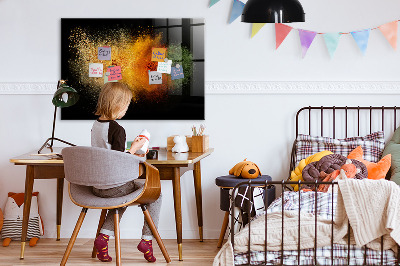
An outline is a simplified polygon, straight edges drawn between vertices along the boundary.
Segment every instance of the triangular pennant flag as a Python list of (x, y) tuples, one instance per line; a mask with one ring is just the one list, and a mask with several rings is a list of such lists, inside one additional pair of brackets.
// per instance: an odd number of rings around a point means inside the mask
[(221, 0), (210, 0), (209, 8), (210, 7), (212, 6)]
[(293, 28), (284, 24), (279, 23), (275, 23), (276, 41), (276, 49), (278, 49), (278, 48), (290, 32), (292, 29)]
[(253, 38), (266, 23), (252, 23), (252, 33), (251, 38)]
[(302, 57), (304, 58), (307, 52), (315, 37), (317, 33), (317, 32), (310, 31), (299, 29), (300, 43), (301, 41), (302, 51)]
[(340, 38), (342, 34), (338, 33), (325, 33), (323, 35), (327, 48), (331, 58), (333, 57), (335, 51), (336, 51), (339, 41)]
[(231, 23), (239, 17), (242, 13), (243, 9), (245, 5), (244, 3), (238, 0), (234, 0), (233, 3), (231, 14), (230, 18), (229, 23)]
[(351, 33), (353, 37), (360, 49), (363, 55), (365, 54), (368, 44), (369, 37), (370, 33), (370, 29), (365, 29), (367, 30), (357, 31), (351, 32)]
[(383, 34), (386, 38), (393, 48), (395, 51), (397, 47), (397, 37), (398, 25), (398, 21), (392, 21), (394, 22), (387, 23), (378, 27)]

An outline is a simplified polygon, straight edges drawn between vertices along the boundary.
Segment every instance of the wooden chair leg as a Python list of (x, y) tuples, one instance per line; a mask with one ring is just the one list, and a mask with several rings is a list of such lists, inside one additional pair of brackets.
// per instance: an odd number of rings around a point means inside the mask
[(151, 230), (153, 235), (155, 238), (164, 257), (167, 263), (170, 263), (171, 261), (171, 260), (167, 251), (164, 245), (156, 227), (152, 219), (150, 214), (145, 205), (140, 205), (144, 214), (146, 222), (147, 222)]
[(225, 214), (223, 222), (221, 229), (219, 240), (217, 246), (217, 248), (221, 248), (223, 240), (224, 240), (224, 238), (228, 224), (229, 220), (229, 211), (226, 211)]
[[(96, 236), (95, 240), (97, 238), (103, 225), (105, 221), (105, 218), (107, 213), (107, 209), (102, 209), (102, 211), (100, 217), (97, 231)], [(97, 251), (94, 245), (93, 244), (92, 257), (92, 258), (96, 258), (97, 252)]]
[(114, 225), (115, 243), (116, 261), (116, 265), (119, 266), (121, 265), (121, 254), (120, 239), (120, 235), (119, 218), (119, 214), (118, 209), (115, 209), (114, 220)]
[(77, 222), (74, 230), (71, 237), (65, 252), (61, 262), (60, 265), (63, 266), (65, 265), (71, 252), (73, 246), (78, 234), (84, 219), (87, 212), (87, 208), (82, 208), (82, 210)]

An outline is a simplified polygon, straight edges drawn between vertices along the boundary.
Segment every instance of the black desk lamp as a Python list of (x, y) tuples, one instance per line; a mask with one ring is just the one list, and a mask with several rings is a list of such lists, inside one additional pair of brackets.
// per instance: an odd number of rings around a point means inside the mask
[[(78, 101), (79, 97), (79, 95), (76, 90), (69, 86), (65, 84), (65, 80), (59, 80), (57, 85), (57, 89), (53, 96), (52, 102), (55, 107), (53, 122), (53, 125), (52, 134), (51, 138), (48, 138), (39, 150), (38, 155), (45, 147), (49, 148), (53, 153), (53, 141), (56, 140), (62, 142), (71, 146), (75, 146), (75, 145), (66, 141), (54, 137), (57, 108), (58, 107), (62, 108), (64, 107), (68, 107), (73, 105)], [(51, 141), (50, 145), (49, 141)]]
[(301, 22), (305, 22), (305, 16), (303, 8), (301, 4), (298, 0), (249, 0), (245, 5), (242, 13), (242, 17), (241, 21), (249, 23), (280, 23)]

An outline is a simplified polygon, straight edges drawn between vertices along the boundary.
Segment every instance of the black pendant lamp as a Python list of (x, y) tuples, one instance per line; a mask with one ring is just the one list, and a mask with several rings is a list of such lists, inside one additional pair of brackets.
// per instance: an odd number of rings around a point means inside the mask
[(301, 22), (305, 22), (305, 16), (303, 8), (301, 4), (298, 0), (249, 0), (245, 5), (242, 14), (242, 22), (251, 23), (282, 23)]

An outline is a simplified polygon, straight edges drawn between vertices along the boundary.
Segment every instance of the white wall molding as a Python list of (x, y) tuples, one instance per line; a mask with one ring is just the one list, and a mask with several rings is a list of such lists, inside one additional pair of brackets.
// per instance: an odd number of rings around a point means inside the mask
[(55, 91), (57, 86), (57, 82), (51, 83), (41, 83), (37, 82), (39, 83), (0, 83), (0, 94), (50, 94), (54, 94)]
[(361, 82), (355, 81), (326, 81), (322, 82), (310, 81), (294, 81), (250, 82), (246, 82), (242, 81), (238, 82), (226, 81), (228, 82), (219, 81), (215, 82), (206, 82), (206, 93), (209, 94), (400, 94), (400, 82), (374, 81), (369, 82), (365, 81)]
[[(256, 81), (211, 81), (206, 83), (205, 94), (400, 94), (400, 81), (325, 81), (321, 82), (317, 81)], [(57, 83), (0, 83), (0, 94), (54, 94)]]

